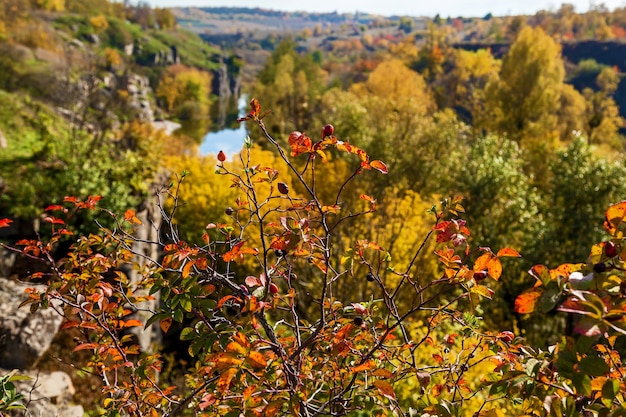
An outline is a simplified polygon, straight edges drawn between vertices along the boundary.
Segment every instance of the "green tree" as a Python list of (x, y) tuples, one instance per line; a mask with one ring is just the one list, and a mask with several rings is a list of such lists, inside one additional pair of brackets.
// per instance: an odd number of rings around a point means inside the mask
[(277, 47), (258, 76), (258, 80), (253, 89), (253, 95), (257, 97), (264, 97), (265, 107), (271, 110), (272, 114), (266, 120), (267, 125), (281, 136), (289, 133), (297, 127), (305, 131), (309, 131), (312, 125), (313, 117), (319, 107), (319, 100), (326, 87), (326, 75), (311, 54), (299, 54), (296, 50), (297, 44), (291, 39), (285, 39)]

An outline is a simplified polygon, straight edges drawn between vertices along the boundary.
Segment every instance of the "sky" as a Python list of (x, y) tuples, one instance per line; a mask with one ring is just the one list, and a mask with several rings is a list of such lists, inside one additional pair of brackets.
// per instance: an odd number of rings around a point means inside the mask
[[(481, 17), (489, 13), (496, 15), (506, 15), (533, 14), (539, 10), (556, 10), (563, 1), (537, 0), (517, 0), (505, 1), (483, 0), (355, 0), (209, 0), (147, 0), (153, 7), (184, 7), (188, 6), (199, 7), (262, 7), (268, 9), (291, 11), (324, 12), (352, 12), (359, 11), (385, 15), (434, 16), (439, 13), (442, 17), (455, 17), (459, 16), (470, 17)], [(603, 4), (610, 9), (618, 7), (626, 7), (626, 0), (609, 0), (601, 1), (579, 0), (569, 0), (565, 2), (575, 5), (577, 13), (586, 11), (593, 5)]]

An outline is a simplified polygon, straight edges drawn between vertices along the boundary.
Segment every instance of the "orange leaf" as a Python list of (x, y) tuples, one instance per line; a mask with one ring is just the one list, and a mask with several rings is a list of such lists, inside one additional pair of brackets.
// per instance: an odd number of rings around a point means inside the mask
[(608, 208), (605, 214), (604, 228), (610, 235), (615, 236), (618, 229), (624, 221), (624, 219), (626, 216), (626, 200), (621, 202), (613, 205)]
[(134, 319), (129, 319), (131, 320), (121, 321), (120, 320), (121, 327), (125, 328), (130, 327), (134, 327), (143, 326), (143, 324), (140, 320)]
[(259, 352), (257, 351), (251, 351), (246, 359), (250, 364), (253, 368), (258, 370), (263, 369), (268, 366), (264, 356)]
[(530, 289), (521, 294), (516, 298), (514, 308), (515, 313), (524, 314), (532, 313), (535, 309), (538, 301), (542, 294), (542, 291), (535, 289)]
[(373, 382), (373, 384), (378, 390), (380, 394), (392, 401), (395, 401), (396, 397), (391, 384), (386, 381), (381, 380), (377, 380)]
[(475, 261), (474, 266), (474, 271), (482, 271), (487, 269), (488, 264), (491, 259), (492, 255), (490, 252), (487, 252), (483, 254)]
[(129, 222), (133, 224), (141, 225), (141, 221), (136, 217), (136, 213), (134, 209), (129, 209), (125, 211), (124, 216), (124, 220)]
[(558, 266), (557, 268), (550, 270), (550, 275), (552, 279), (556, 279), (559, 277), (567, 278), (574, 272), (581, 271), (584, 265), (583, 263), (575, 264), (566, 263)]
[(194, 262), (186, 262), (182, 270), (182, 274), (181, 274), (183, 279), (188, 277), (194, 264)]
[(72, 321), (70, 320), (63, 322), (63, 323), (60, 328), (62, 330), (64, 330), (70, 328), (76, 327), (80, 325), (80, 322), (76, 321)]
[(511, 248), (506, 247), (499, 250), (496, 256), (501, 257), (521, 257), (521, 255), (515, 250)]
[(227, 352), (236, 352), (241, 354), (245, 354), (246, 353), (246, 349), (238, 343), (234, 341), (232, 341), (227, 344), (226, 349)]
[(357, 373), (357, 372), (366, 371), (373, 369), (376, 366), (374, 362), (375, 361), (369, 360), (359, 365), (352, 368), (352, 372)]
[(386, 164), (379, 160), (375, 160), (370, 162), (370, 166), (375, 169), (379, 171), (384, 174), (386, 174), (388, 173), (388, 169), (386, 165)]
[(229, 300), (233, 299), (237, 299), (237, 297), (233, 295), (226, 295), (219, 300), (218, 303), (216, 307), (218, 308), (222, 308), (223, 305)]
[(73, 349), (73, 352), (79, 351), (81, 350), (94, 349), (98, 347), (99, 345), (96, 343), (84, 343), (80, 344)]
[(160, 326), (161, 330), (165, 333), (167, 333), (172, 324), (172, 320), (171, 318), (167, 318), (160, 321)]
[(253, 116), (259, 116), (261, 111), (261, 107), (258, 100), (255, 98), (253, 98), (250, 102), (251, 112), (249, 113)]
[(219, 391), (223, 394), (229, 387), (232, 380), (235, 376), (238, 371), (236, 368), (230, 368), (225, 371), (222, 374), (217, 382), (217, 387)]
[(375, 370), (373, 373), (373, 375), (378, 377), (381, 378), (389, 379), (394, 377), (394, 374), (388, 370), (383, 368), (382, 368)]
[(489, 262), (487, 266), (488, 274), (494, 279), (498, 281), (502, 273), (502, 265), (500, 260), (496, 256), (489, 261)]

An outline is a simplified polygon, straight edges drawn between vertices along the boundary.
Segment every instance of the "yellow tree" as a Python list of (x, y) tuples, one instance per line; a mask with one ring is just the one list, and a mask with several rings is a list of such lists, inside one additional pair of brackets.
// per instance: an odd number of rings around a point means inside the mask
[(446, 88), (443, 101), (446, 106), (467, 112), (473, 123), (480, 125), (484, 118), (486, 94), (485, 89), (488, 84), (497, 80), (501, 62), (494, 58), (490, 51), (486, 49), (482, 49), (475, 52), (463, 50), (456, 50), (454, 57), (454, 66), (451, 72), (443, 77), (443, 84)]
[(499, 79), (489, 85), (487, 92), (487, 108), (489, 116), (485, 121), (486, 127), (507, 135), (518, 142), (525, 137), (541, 138), (555, 131), (558, 122), (556, 113), (559, 108), (564, 74), (564, 66), (561, 56), (561, 47), (540, 28), (524, 27), (503, 60)]
[(179, 64), (168, 67), (160, 79), (156, 92), (157, 97), (164, 103), (165, 107), (168, 111), (173, 111), (179, 106), (188, 101), (193, 101), (199, 103), (202, 108), (206, 111), (210, 102), (212, 77), (210, 73), (193, 68), (188, 67)]
[(619, 128), (623, 126), (624, 122), (623, 118), (619, 115), (619, 107), (613, 97), (619, 83), (619, 76), (613, 68), (606, 68), (601, 71), (596, 80), (599, 90), (594, 92), (590, 87), (582, 91), (587, 103), (585, 132), (590, 143), (607, 143), (619, 146), (617, 139)]

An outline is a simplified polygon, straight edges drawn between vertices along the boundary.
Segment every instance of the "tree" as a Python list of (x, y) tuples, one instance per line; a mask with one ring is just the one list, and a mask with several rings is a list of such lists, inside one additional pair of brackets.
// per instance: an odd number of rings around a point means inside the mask
[(558, 121), (555, 115), (559, 107), (562, 83), (564, 79), (564, 68), (559, 45), (540, 28), (524, 27), (504, 58), (498, 80), (491, 83), (487, 91), (488, 100), (487, 105), (488, 120), (484, 124), (493, 130), (510, 136), (512, 140), (520, 141), (525, 137), (544, 137), (555, 131)]
[(326, 86), (326, 75), (320, 66), (314, 60), (312, 55), (302, 55), (296, 52), (296, 43), (290, 39), (285, 39), (278, 45), (258, 77), (258, 81), (253, 90), (255, 96), (266, 97), (266, 103), (273, 112), (272, 119), (268, 119), (269, 127), (281, 135), (285, 135), (297, 127), (305, 131), (309, 131), (312, 125), (313, 117), (318, 106), (318, 101)]
[(210, 103), (210, 99), (212, 80), (212, 76), (210, 73), (179, 64), (168, 67), (162, 75), (156, 90), (156, 94), (159, 99), (163, 101), (166, 110), (172, 112), (180, 111), (185, 103), (190, 102), (197, 102), (200, 106), (200, 112), (206, 114)]
[(624, 125), (624, 121), (620, 114), (618, 106), (613, 97), (619, 82), (619, 77), (613, 68), (603, 68), (596, 78), (596, 84), (600, 90), (595, 91), (590, 88), (586, 88), (582, 91), (587, 103), (586, 116), (587, 122), (584, 131), (590, 143), (608, 143), (619, 149), (622, 141), (618, 139), (618, 131)]

